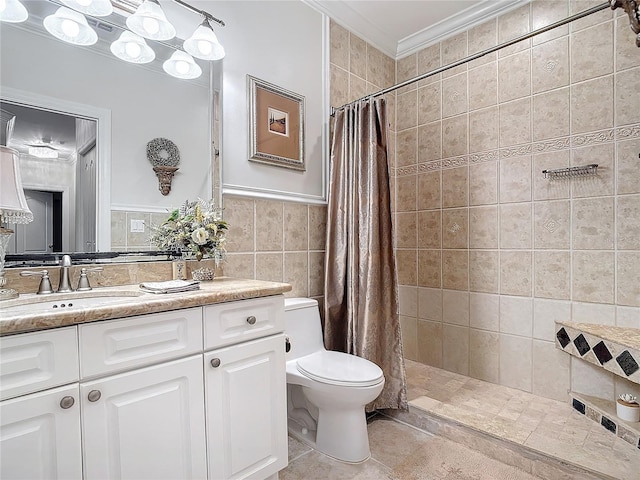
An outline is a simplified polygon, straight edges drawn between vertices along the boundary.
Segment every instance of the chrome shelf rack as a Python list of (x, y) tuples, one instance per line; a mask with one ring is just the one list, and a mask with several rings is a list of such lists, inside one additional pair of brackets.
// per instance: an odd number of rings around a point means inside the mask
[(588, 176), (597, 175), (598, 169), (598, 164), (588, 164), (590, 165), (572, 167), (550, 170), (543, 170), (542, 172), (545, 178), (555, 179), (556, 178), (568, 178), (584, 176)]

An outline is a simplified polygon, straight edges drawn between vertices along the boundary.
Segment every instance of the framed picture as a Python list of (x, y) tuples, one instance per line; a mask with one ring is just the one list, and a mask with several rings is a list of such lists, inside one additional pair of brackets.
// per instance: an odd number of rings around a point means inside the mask
[(249, 115), (249, 160), (253, 161), (298, 170), (305, 171), (304, 152), (304, 113), (305, 101), (304, 97), (269, 83), (248, 75)]

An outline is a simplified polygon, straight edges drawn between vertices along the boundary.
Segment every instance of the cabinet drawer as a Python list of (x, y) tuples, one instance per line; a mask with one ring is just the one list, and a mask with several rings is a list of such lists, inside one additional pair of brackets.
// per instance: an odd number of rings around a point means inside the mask
[(78, 377), (78, 350), (77, 331), (75, 326), (39, 332), (22, 334), (0, 338), (0, 399), (5, 399), (77, 381)]
[(202, 351), (202, 308), (193, 308), (139, 316), (119, 320), (79, 325), (81, 369), (81, 378), (85, 378), (128, 369), (177, 358)]
[(280, 295), (205, 306), (204, 313), (205, 350), (241, 342), (270, 335), (284, 331), (284, 297)]

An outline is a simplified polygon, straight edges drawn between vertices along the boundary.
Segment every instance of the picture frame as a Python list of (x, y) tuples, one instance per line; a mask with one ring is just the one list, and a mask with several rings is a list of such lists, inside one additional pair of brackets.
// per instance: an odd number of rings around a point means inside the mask
[(249, 160), (255, 162), (277, 166), (300, 171), (305, 171), (304, 140), (305, 97), (252, 76), (247, 75), (249, 106)]

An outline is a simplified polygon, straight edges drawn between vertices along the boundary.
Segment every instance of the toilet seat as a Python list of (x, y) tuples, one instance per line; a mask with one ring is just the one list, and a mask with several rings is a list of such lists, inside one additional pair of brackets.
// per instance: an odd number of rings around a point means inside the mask
[(300, 373), (316, 381), (326, 384), (359, 387), (366, 387), (376, 385), (384, 380), (383, 372), (376, 364), (358, 356), (339, 352), (324, 350), (308, 355), (297, 360), (297, 368)]

